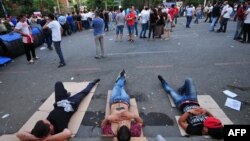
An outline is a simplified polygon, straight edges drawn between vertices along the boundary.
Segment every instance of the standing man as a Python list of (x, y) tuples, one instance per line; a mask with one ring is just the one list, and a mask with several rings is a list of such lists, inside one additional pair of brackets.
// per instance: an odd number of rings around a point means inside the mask
[(148, 28), (148, 23), (149, 19), (148, 8), (146, 7), (145, 6), (143, 10), (142, 10), (140, 18), (141, 18), (141, 23), (142, 27), (140, 35), (140, 38), (147, 38), (146, 35), (146, 31)]
[[(23, 15), (21, 15), (19, 16), (20, 20), (16, 25), (14, 31), (20, 34), (21, 34), (22, 38), (23, 44), (24, 47), (27, 60), (30, 64), (34, 63), (34, 59), (35, 60), (40, 58), (36, 56), (35, 51), (34, 43), (31, 30), (31, 27), (28, 25), (26, 17)], [(31, 54), (32, 56), (34, 58), (31, 58)]]
[(217, 31), (218, 32), (226, 32), (228, 20), (229, 20), (231, 15), (233, 11), (232, 4), (229, 4), (228, 6), (227, 1), (225, 1), (224, 4), (223, 11), (222, 9), (221, 15), (222, 19), (220, 27)]
[[(96, 49), (96, 54), (95, 59), (99, 59), (104, 58), (104, 41), (103, 43), (104, 37), (104, 21), (103, 19), (99, 17), (101, 12), (97, 11), (95, 13), (95, 18), (93, 19), (93, 23), (92, 28), (93, 26), (93, 31), (95, 39)], [(100, 51), (101, 49), (101, 53)]]
[(49, 22), (46, 23), (43, 27), (43, 29), (50, 28), (52, 31), (52, 40), (54, 44), (55, 49), (59, 57), (60, 61), (58, 68), (64, 67), (66, 64), (64, 60), (64, 59), (61, 49), (61, 38), (62, 28), (58, 21), (56, 21), (54, 16), (53, 14), (49, 14), (48, 16), (49, 18)]
[(120, 8), (117, 15), (116, 16), (116, 26), (117, 24), (116, 33), (116, 40), (117, 42), (120, 34), (120, 41), (122, 41), (123, 33), (124, 26), (125, 22), (125, 15), (122, 14), (123, 10), (124, 9)]
[(194, 15), (194, 12), (193, 7), (189, 4), (187, 9), (186, 10), (187, 14), (186, 15), (187, 22), (186, 20), (186, 28), (190, 28), (190, 24)]
[(128, 27), (129, 37), (128, 41), (134, 42), (134, 32), (135, 18), (136, 18), (134, 13), (132, 9), (133, 8), (130, 8), (129, 12), (130, 13), (126, 15), (127, 27)]

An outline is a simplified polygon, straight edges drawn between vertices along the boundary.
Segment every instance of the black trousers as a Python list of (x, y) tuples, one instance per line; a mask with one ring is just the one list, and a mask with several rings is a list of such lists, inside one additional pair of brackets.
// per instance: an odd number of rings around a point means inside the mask
[(71, 102), (72, 108), (74, 109), (74, 113), (77, 110), (79, 105), (84, 97), (87, 96), (87, 95), (95, 85), (95, 83), (89, 83), (87, 87), (75, 95), (70, 97), (67, 91), (64, 87), (62, 82), (58, 81), (60, 82), (56, 82), (55, 87), (55, 102), (56, 100), (55, 104), (55, 106), (57, 102), (62, 100), (66, 100), (66, 99)]
[(24, 43), (23, 45), (24, 47), (27, 60), (28, 61), (30, 61), (32, 59), (31, 56), (31, 54), (34, 59), (36, 57), (34, 44), (32, 43), (33, 44), (28, 44)]

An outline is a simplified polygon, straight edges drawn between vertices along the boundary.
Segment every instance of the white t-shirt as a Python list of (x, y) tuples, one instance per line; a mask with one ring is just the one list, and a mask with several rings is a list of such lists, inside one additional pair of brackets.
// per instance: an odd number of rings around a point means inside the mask
[(52, 40), (56, 42), (59, 41), (61, 41), (61, 26), (58, 21), (54, 20), (52, 21), (47, 25), (52, 31)]
[[(16, 25), (15, 29), (16, 29), (27, 35), (31, 35), (31, 30), (30, 32), (29, 26), (26, 21), (24, 22), (18, 22)], [(22, 36), (22, 39), (23, 43), (28, 43), (28, 41), (26, 40), (28, 40), (26, 36)]]
[(246, 12), (247, 12), (247, 15), (245, 21), (244, 19), (244, 23), (250, 24), (250, 7), (249, 7)]
[(149, 19), (149, 15), (147, 11), (146, 10), (142, 10), (141, 15), (141, 23), (143, 23), (143, 24), (147, 23)]
[(230, 18), (231, 15), (233, 11), (233, 8), (232, 7), (228, 7), (226, 10), (226, 12), (223, 16), (223, 18)]

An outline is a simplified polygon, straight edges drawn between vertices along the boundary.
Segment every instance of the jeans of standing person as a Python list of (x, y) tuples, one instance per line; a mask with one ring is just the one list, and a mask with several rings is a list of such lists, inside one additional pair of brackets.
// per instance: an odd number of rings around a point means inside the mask
[(243, 32), (242, 31), (244, 22), (243, 24), (243, 21), (237, 21), (236, 29), (234, 37), (235, 41), (236, 39), (240, 39)]
[(186, 16), (187, 21), (186, 22), (186, 28), (190, 28), (190, 24), (192, 20), (192, 16)]
[(156, 23), (150, 23), (149, 28), (149, 32), (148, 37), (149, 39), (151, 35), (151, 31), (153, 35), (152, 35), (154, 39), (155, 35)]
[(148, 24), (149, 23), (142, 23), (142, 27), (140, 35), (141, 39), (142, 37), (145, 38), (146, 36), (146, 32)]
[[(23, 43), (23, 45), (24, 47), (27, 60), (28, 61), (29, 61), (33, 58), (35, 58), (36, 57), (34, 44), (33, 43), (29, 44)], [(31, 57), (32, 54), (32, 58)]]
[(194, 22), (194, 23), (198, 24), (200, 22), (198, 20), (199, 18), (197, 14), (195, 19)]
[(109, 101), (111, 106), (114, 103), (119, 102), (123, 102), (129, 104), (130, 104), (130, 97), (126, 92), (124, 86), (125, 88), (125, 81), (126, 81), (124, 76), (120, 76), (117, 80), (112, 90), (112, 94)]
[(175, 26), (177, 23), (177, 21), (178, 15), (175, 15), (174, 18)]
[(138, 22), (134, 22), (135, 34), (137, 37), (138, 35), (138, 26), (137, 28)]
[[(247, 42), (250, 43), (250, 23), (244, 23), (243, 28), (243, 42)], [(247, 38), (248, 35), (248, 40)]]
[(124, 25), (118, 25), (116, 28), (116, 35), (120, 35), (118, 34), (123, 35), (123, 33)]
[(223, 18), (221, 22), (221, 25), (218, 31), (220, 32), (223, 31), (221, 32), (226, 32), (227, 27), (227, 23), (229, 19), (230, 18)]
[(102, 35), (96, 35), (95, 38), (96, 52), (96, 57), (104, 57), (104, 36)]
[(104, 31), (109, 31), (109, 25), (108, 27), (109, 22), (107, 21), (105, 21), (105, 24)]
[(210, 31), (214, 31), (214, 28), (216, 24), (216, 20), (217, 22), (218, 20), (217, 21), (218, 17), (212, 17), (212, 22), (210, 26)]
[(164, 89), (171, 97), (178, 108), (180, 108), (181, 103), (187, 100), (197, 101), (197, 95), (195, 87), (193, 83), (193, 80), (191, 78), (187, 78), (185, 81), (184, 85), (180, 88), (179, 88), (178, 92), (177, 92), (169, 86), (166, 82), (164, 83), (162, 83), (162, 85)]
[(71, 104), (71, 105), (74, 110), (74, 112), (77, 111), (79, 105), (84, 97), (88, 95), (91, 90), (95, 85), (95, 83), (89, 83), (87, 87), (78, 93), (70, 97), (67, 91), (64, 87), (62, 82), (58, 81), (60, 82), (56, 82), (55, 87), (55, 102), (56, 100), (55, 106), (57, 102), (63, 100), (68, 100)]
[(54, 41), (54, 45), (56, 52), (58, 55), (60, 60), (60, 64), (65, 64), (64, 58), (63, 55), (61, 48), (61, 41)]

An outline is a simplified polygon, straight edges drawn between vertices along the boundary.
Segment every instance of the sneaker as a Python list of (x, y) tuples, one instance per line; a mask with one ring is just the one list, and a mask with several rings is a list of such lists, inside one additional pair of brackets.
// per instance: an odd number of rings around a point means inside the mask
[(101, 57), (97, 56), (93, 57), (96, 59), (101, 59)]
[(35, 57), (31, 59), (36, 60), (40, 59), (40, 58), (36, 56), (37, 57)]
[(101, 79), (96, 79), (91, 83), (95, 83), (95, 84), (99, 82), (100, 80)]
[(60, 63), (58, 67), (59, 68), (66, 66), (66, 64), (64, 63)]
[(160, 83), (166, 83), (164, 79), (161, 75), (158, 75), (158, 79), (162, 82)]
[(29, 64), (33, 64), (35, 62), (31, 59), (29, 62), (28, 60)]
[(116, 79), (116, 83), (118, 81), (120, 77), (125, 77), (126, 79), (126, 73), (124, 69), (123, 69), (119, 74)]

